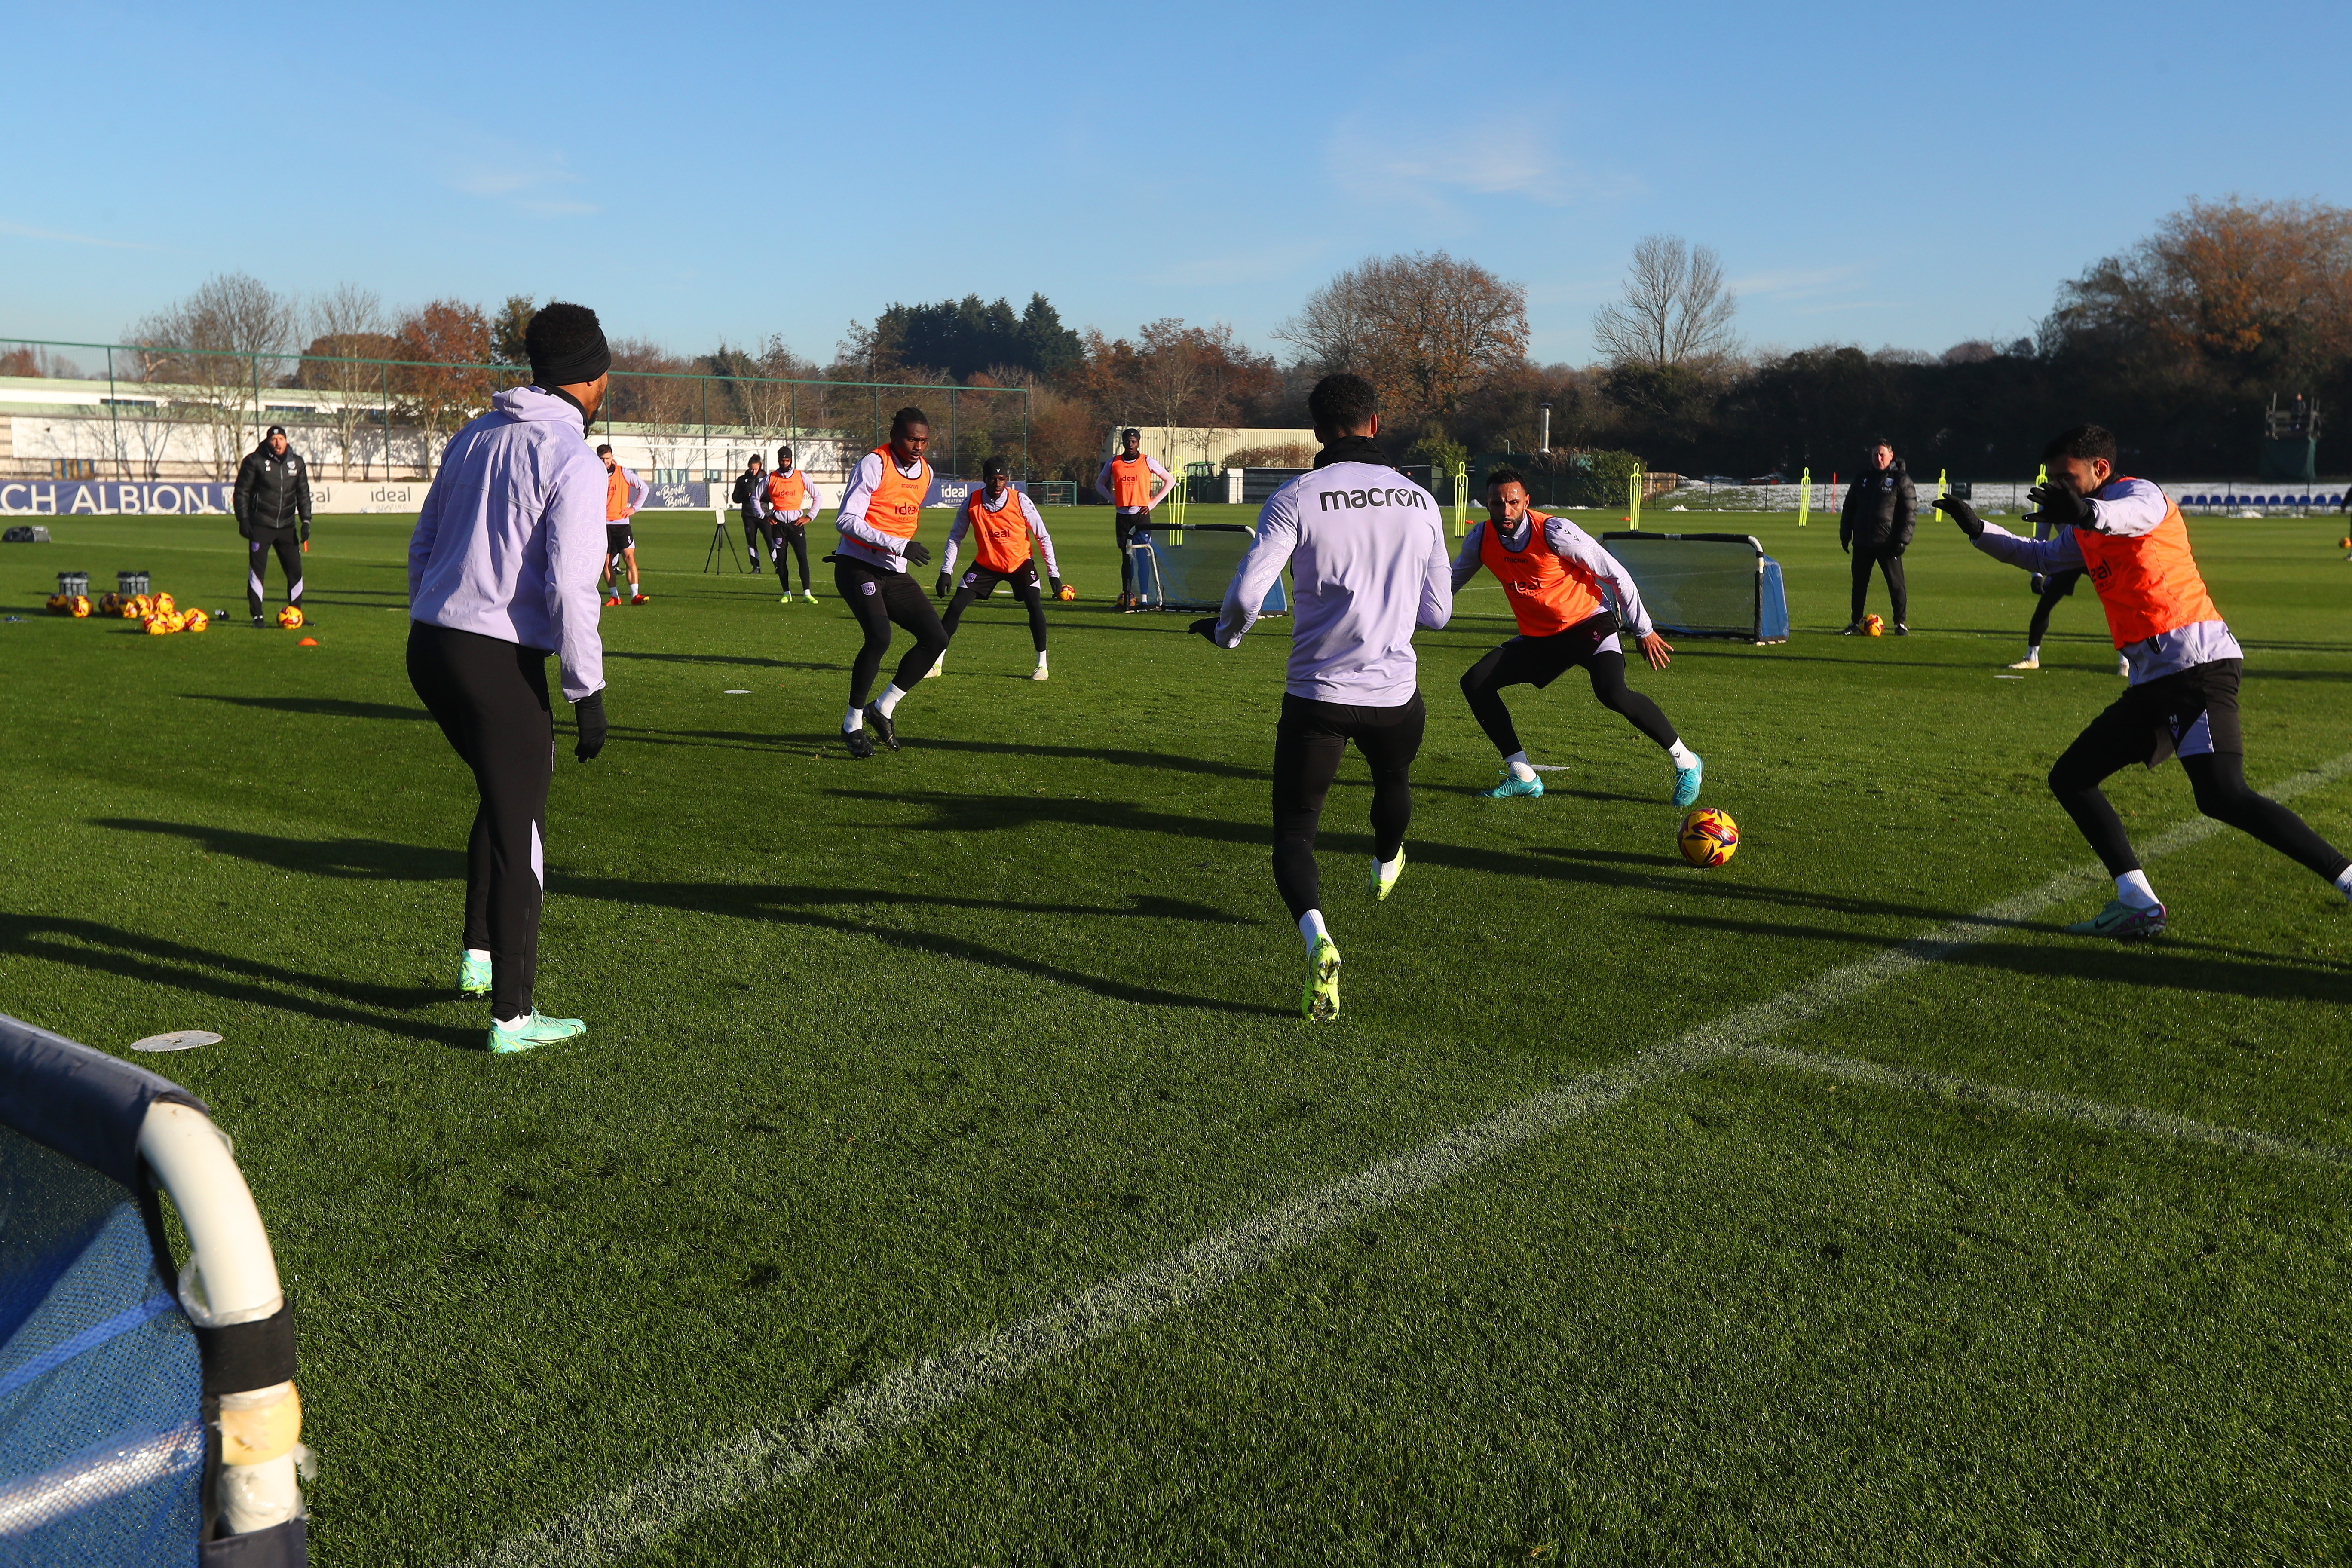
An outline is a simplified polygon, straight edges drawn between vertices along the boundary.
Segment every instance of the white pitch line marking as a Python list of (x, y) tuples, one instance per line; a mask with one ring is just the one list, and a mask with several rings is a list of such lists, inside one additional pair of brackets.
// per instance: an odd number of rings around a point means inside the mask
[[(535, 1532), (505, 1540), (463, 1560), (466, 1568), (530, 1568), (613, 1560), (889, 1436), (1087, 1345), (1183, 1309), (1349, 1225), (1435, 1188), (1651, 1085), (1727, 1058), (1756, 1058), (1764, 1040), (2107, 881), (2100, 868), (2087, 865), (1882, 952), (1828, 971), (1811, 982), (1694, 1030), (1667, 1045), (1574, 1079), (1448, 1132), (1380, 1165), (1335, 1180), (1001, 1330), (875, 1376), (818, 1414), (773, 1430), (751, 1430), (731, 1443), (671, 1464), (624, 1488), (583, 1503)], [(2249, 1139), (2313, 1158), (2312, 1147), (2144, 1111), (2126, 1122), (2128, 1108), (2112, 1107), (2113, 1124), (2172, 1137), (2189, 1128), (2214, 1135), (2193, 1140), (2254, 1150)], [(2200, 816), (2156, 837), (2142, 849), (2144, 858), (2175, 853), (2212, 837), (2222, 825)], [(2350, 752), (2275, 785), (2272, 798), (2287, 799), (2352, 772)], [(2062, 1104), (2086, 1112), (2095, 1102), (2053, 1096), (2041, 1110), (2065, 1117)], [(1842, 1059), (1780, 1052), (1811, 1071)], [(1900, 1070), (1853, 1062), (1854, 1075)], [(1943, 1080), (1937, 1088), (1957, 1094), (1959, 1080)]]

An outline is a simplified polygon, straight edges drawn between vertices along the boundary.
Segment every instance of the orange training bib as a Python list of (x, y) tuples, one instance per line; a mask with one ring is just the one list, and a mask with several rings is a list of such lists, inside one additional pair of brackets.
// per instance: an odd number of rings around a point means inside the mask
[(1606, 605), (1588, 573), (1561, 560), (1543, 540), (1545, 515), (1529, 510), (1529, 541), (1525, 551), (1514, 552), (1502, 544), (1498, 521), (1489, 520), (1481, 537), (1481, 562), (1503, 586), (1521, 635), (1543, 637), (1561, 632), (1600, 612)]
[(1024, 510), (1018, 493), (1008, 489), (1002, 510), (991, 511), (986, 503), (985, 488), (973, 490), (965, 507), (970, 531), (974, 542), (974, 563), (982, 569), (999, 574), (1010, 573), (1033, 557), (1033, 548)]
[(2185, 521), (2177, 504), (2168, 495), (2166, 515), (2155, 531), (2140, 537), (2116, 537), (2075, 528), (2075, 540), (2109, 623), (2113, 642), (2117, 648), (2198, 622), (2220, 619), (2193, 559)]
[(866, 513), (866, 521), (878, 531), (902, 540), (912, 538), (917, 531), (920, 509), (929, 492), (931, 474), (928, 463), (919, 459), (917, 475), (910, 479), (901, 474), (887, 446), (874, 449), (882, 466), (882, 479), (869, 498)]
[(1115, 509), (1140, 510), (1149, 508), (1155, 480), (1147, 458), (1139, 454), (1133, 460), (1114, 457), (1111, 465)]

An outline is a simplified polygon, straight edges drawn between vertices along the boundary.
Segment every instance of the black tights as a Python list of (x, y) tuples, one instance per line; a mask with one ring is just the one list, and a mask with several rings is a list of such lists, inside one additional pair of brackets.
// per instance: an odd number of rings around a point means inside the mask
[(1858, 624), (1864, 616), (1868, 589), (1874, 566), (1884, 574), (1890, 601), (1891, 621), (1896, 625), (1907, 625), (1907, 592), (1901, 549), (1874, 550), (1856, 542), (1852, 550), (1851, 621)]
[[(1537, 639), (1519, 638), (1497, 647), (1465, 673), (1461, 684), (1474, 716), (1505, 757), (1523, 751), (1513, 721), (1498, 692), (1504, 688), (1521, 684), (1547, 685), (1559, 672), (1542, 661)], [(1672, 747), (1679, 734), (1654, 700), (1626, 684), (1626, 660), (1620, 651), (1603, 651), (1582, 658), (1597, 701), (1624, 718), (1661, 747)]]
[(506, 1020), (531, 1011), (543, 884), (544, 823), (552, 767), (553, 731), (542, 651), (473, 633), (413, 621), (405, 657), (412, 685), (474, 776), (480, 800), (468, 836), (463, 946), (492, 953), (492, 1016)]
[(2045, 588), (2039, 597), (2030, 620), (2027, 640), (2028, 648), (2038, 648), (2044, 639), (2054, 607), (2071, 594), (2072, 584), (2063, 589)]
[[(2333, 882), (2351, 864), (2290, 809), (2252, 791), (2243, 777), (2242, 753), (2214, 752), (2182, 758), (2200, 813), (2243, 832)], [(2141, 868), (2117, 814), (2098, 785), (2105, 778), (2128, 765), (2146, 761), (2151, 745), (2144, 731), (2128, 755), (2118, 745), (2100, 743), (2095, 724), (2063, 755), (2049, 773), (2049, 786), (2113, 877)]]
[(884, 571), (845, 557), (836, 562), (835, 586), (858, 621), (865, 639), (855, 659), (849, 706), (864, 708), (892, 639), (892, 622), (908, 630), (916, 640), (898, 667), (893, 679), (902, 691), (911, 690), (947, 648), (948, 637), (928, 595), (904, 573)]
[(1360, 707), (1316, 701), (1286, 693), (1278, 722), (1273, 773), (1274, 868), (1277, 889), (1295, 921), (1319, 905), (1319, 868), (1313, 853), (1320, 816), (1347, 744), (1351, 739), (1370, 766), (1373, 788), (1370, 813), (1377, 859), (1389, 862), (1400, 854), (1412, 813), (1409, 770), (1423, 738), (1426, 710), (1417, 691), (1408, 703), (1390, 708)]
[[(1038, 584), (1034, 582), (1007, 579), (1012, 582), (1014, 597), (1025, 605), (1035, 651), (1044, 654), (1047, 647), (1047, 625)], [(942, 620), (943, 631), (952, 640), (964, 612), (979, 597), (972, 584), (959, 586)], [(994, 578), (984, 591), (992, 595)]]
[(813, 588), (807, 549), (805, 525), (773, 522), (767, 525), (771, 552), (782, 591), (789, 594), (792, 575), (784, 559), (787, 547), (797, 560), (803, 591)]

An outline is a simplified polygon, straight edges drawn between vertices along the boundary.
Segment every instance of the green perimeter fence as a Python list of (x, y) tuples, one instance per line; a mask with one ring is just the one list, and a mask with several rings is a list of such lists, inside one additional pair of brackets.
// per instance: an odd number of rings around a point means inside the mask
[[(0, 453), (0, 470), (19, 477), (137, 480), (201, 478), (226, 481), (272, 424), (296, 434), (315, 470), (360, 480), (429, 477), (448, 437), (502, 389), (530, 384), (526, 366), (0, 338), (0, 411), (12, 438)], [(896, 408), (922, 405), (933, 419), (933, 468), (944, 474), (971, 474), (992, 456), (1027, 478), (1031, 403), (1028, 388), (616, 370), (598, 421), (599, 437), (664, 480), (730, 479), (749, 453), (792, 444), (802, 465), (824, 472), (885, 441)]]

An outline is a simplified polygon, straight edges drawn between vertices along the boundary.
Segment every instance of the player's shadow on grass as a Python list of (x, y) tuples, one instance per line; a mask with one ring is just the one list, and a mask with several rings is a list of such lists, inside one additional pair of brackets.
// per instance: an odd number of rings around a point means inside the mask
[[(940, 751), (1046, 759), (1102, 762), (1116, 765), (1262, 782), (1270, 777), (1269, 770), (1208, 759), (1131, 750), (990, 742), (924, 736), (907, 738), (903, 743), (911, 751)], [(613, 731), (634, 744), (717, 747), (769, 752), (802, 752), (838, 745), (843, 739), (839, 731), (758, 734), (741, 731), (646, 730), (617, 725)]]
[(608, 647), (604, 652), (604, 658), (613, 659), (824, 671), (838, 671), (843, 668), (840, 664), (781, 659), (756, 656), (723, 655), (629, 650)]
[(160, 986), (340, 1024), (351, 1024), (398, 1035), (417, 1036), (456, 1047), (480, 1049), (481, 1029), (420, 1023), (404, 1015), (419, 1006), (447, 998), (441, 988), (390, 986), (310, 973), (280, 965), (215, 952), (87, 920), (55, 916), (0, 914), (0, 942), (11, 952)]
[[(1063, 916), (1080, 919), (1181, 920), (1188, 922), (1249, 925), (1249, 920), (1210, 906), (1163, 895), (1132, 894), (1124, 907), (1001, 900), (913, 889), (657, 881), (574, 875), (551, 867), (547, 883), (550, 895), (819, 928), (873, 940), (904, 950), (974, 962), (1084, 989), (1117, 1000), (1268, 1016), (1286, 1016), (1287, 1010), (1184, 994), (1086, 973), (945, 932), (916, 931), (823, 911), (836, 909), (927, 907), (1001, 914)], [(133, 819), (99, 819), (93, 826), (186, 838), (211, 852), (307, 875), (354, 879), (462, 881), (466, 870), (463, 852), (365, 839), (302, 840), (226, 828)], [(418, 1001), (438, 1000), (443, 993), (430, 990), (413, 993)]]
[[(2180, 942), (2114, 943), (2095, 939), (2071, 939), (2054, 945), (1982, 941), (1937, 951), (1935, 956), (1945, 967), (1990, 971), (2023, 977), (2081, 980), (2134, 988), (2175, 989), (2263, 1000), (2307, 1000), (2341, 1005), (2352, 1002), (2352, 975), (2335, 965), (2258, 955), (2221, 957)], [(1664, 916), (1669, 923), (1735, 935), (1845, 942), (1872, 940), (1852, 932), (1689, 915)], [(2055, 925), (2040, 920), (2006, 922), (2021, 933), (2055, 935)], [(1889, 948), (1908, 946), (1914, 938), (1885, 942)]]
[(299, 697), (257, 697), (205, 693), (183, 693), (184, 700), (209, 701), (243, 707), (332, 718), (430, 721), (430, 714), (424, 709), (333, 698)]

